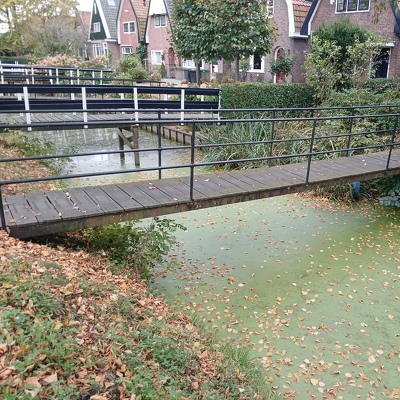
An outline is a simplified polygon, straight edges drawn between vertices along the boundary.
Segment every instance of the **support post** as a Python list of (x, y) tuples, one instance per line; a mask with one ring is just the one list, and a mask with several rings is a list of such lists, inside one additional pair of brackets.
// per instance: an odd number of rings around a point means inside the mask
[[(139, 148), (139, 126), (137, 125), (131, 125), (130, 128), (130, 130), (133, 136), (132, 137), (132, 143), (133, 149), (138, 150)], [(134, 158), (135, 168), (136, 166), (140, 167), (140, 156), (139, 152), (135, 152), (134, 154)]]
[[(119, 136), (118, 134), (119, 144), (119, 150), (121, 151), (120, 156), (120, 160), (121, 166), (124, 166), (125, 164), (125, 153), (123, 152), (124, 148), (124, 142), (120, 134)], [(121, 131), (121, 135), (122, 133), (122, 128), (117, 128)]]

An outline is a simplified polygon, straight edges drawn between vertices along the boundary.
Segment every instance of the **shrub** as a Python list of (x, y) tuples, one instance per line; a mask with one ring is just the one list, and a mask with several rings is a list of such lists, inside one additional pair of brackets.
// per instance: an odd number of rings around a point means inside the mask
[(145, 279), (150, 277), (151, 269), (163, 261), (164, 254), (168, 251), (175, 240), (173, 233), (178, 229), (187, 230), (184, 226), (175, 222), (170, 219), (162, 219), (155, 217), (148, 226), (136, 226), (136, 221), (129, 222), (122, 224), (115, 224), (100, 226), (77, 232), (67, 237), (67, 241), (82, 246), (88, 251), (94, 253), (104, 253), (113, 261), (116, 268), (121, 269), (127, 272)]
[(118, 61), (117, 66), (117, 77), (127, 79), (133, 79), (133, 80), (137, 79), (141, 80), (149, 78), (149, 73), (143, 68), (140, 57), (137, 55), (130, 55), (123, 58)]

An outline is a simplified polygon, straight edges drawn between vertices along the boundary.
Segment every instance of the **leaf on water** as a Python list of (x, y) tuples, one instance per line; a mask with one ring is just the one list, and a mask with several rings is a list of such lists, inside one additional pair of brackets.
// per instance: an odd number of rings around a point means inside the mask
[(369, 362), (371, 363), (375, 363), (376, 361), (376, 359), (374, 355), (371, 355), (368, 359)]

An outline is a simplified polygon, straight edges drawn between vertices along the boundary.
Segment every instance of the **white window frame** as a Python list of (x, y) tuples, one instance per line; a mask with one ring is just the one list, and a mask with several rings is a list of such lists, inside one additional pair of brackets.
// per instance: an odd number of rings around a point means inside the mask
[(161, 50), (151, 50), (151, 64), (154, 65), (162, 65), (163, 59), (163, 51)]
[[(134, 21), (128, 21), (123, 23), (123, 33), (126, 34), (135, 33), (136, 29), (136, 25)], [(133, 27), (133, 30), (130, 29)]]
[[(371, 0), (336, 0), (336, 4), (335, 13), (340, 14), (346, 13), (363, 12), (368, 12), (370, 9), (371, 4)], [(357, 2), (357, 8), (355, 9), (349, 10), (349, 3), (350, 1), (355, 2)], [(366, 2), (364, 1), (368, 1), (368, 8), (364, 8), (360, 9), (360, 3)], [(342, 5), (340, 11), (339, 8), (339, 4), (341, 4)]]
[(253, 68), (254, 62), (254, 55), (250, 56), (250, 70), (247, 72), (251, 72), (264, 73), (265, 71), (265, 57), (260, 57), (261, 59), (261, 68), (259, 69), (255, 69)]
[(92, 47), (93, 53), (93, 57), (95, 57), (103, 55), (102, 50), (102, 48), (101, 43), (93, 43)]
[(96, 33), (101, 31), (101, 27), (100, 22), (94, 22), (93, 25), (93, 33)]
[(122, 46), (122, 56), (123, 58), (128, 56), (132, 54), (132, 46)]
[(266, 0), (266, 6), (268, 14), (269, 17), (273, 17), (274, 13), (274, 0)]
[[(196, 65), (194, 60), (189, 60), (183, 59), (182, 62), (182, 66), (183, 68), (192, 69), (196, 68)], [(200, 64), (200, 68), (203, 69), (204, 69), (204, 60), (202, 60)]]
[(158, 28), (166, 27), (167, 23), (167, 21), (166, 14), (156, 14), (155, 16), (154, 14), (155, 22), (155, 27)]
[(103, 54), (106, 56), (108, 56), (108, 46), (107, 42), (103, 42)]

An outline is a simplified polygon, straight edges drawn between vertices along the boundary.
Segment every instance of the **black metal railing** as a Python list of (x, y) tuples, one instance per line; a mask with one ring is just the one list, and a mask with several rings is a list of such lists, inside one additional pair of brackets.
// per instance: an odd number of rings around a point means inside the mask
[[(130, 169), (125, 165), (119, 169), (107, 171), (103, 170), (84, 173), (62, 173), (55, 175), (17, 179), (0, 177), (0, 207), (2, 226), (6, 227), (2, 199), (2, 193), (7, 186), (49, 181), (59, 181), (122, 174), (133, 174), (134, 176), (147, 171), (157, 171), (159, 180), (163, 178), (163, 171), (188, 169), (190, 177), (190, 198), (193, 202), (193, 185), (197, 172), (206, 168), (241, 168), (259, 166), (270, 166), (298, 162), (306, 162), (307, 168), (304, 184), (308, 184), (312, 161), (329, 158), (336, 158), (386, 150), (386, 171), (393, 167), (390, 165), (393, 150), (400, 147), (399, 112), (393, 112), (393, 106), (382, 106), (378, 107), (353, 107), (326, 109), (286, 109), (292, 116), (296, 113), (310, 116), (303, 117), (223, 118), (224, 114), (229, 115), (247, 113), (254, 110), (218, 110), (221, 119), (201, 119), (200, 117), (184, 123), (191, 136), (190, 145), (179, 144), (162, 145), (161, 136), (161, 126), (183, 127), (181, 119), (163, 120), (161, 117), (167, 110), (141, 110), (141, 112), (157, 113), (158, 117), (135, 125), (141, 127), (156, 125), (158, 138), (156, 147), (65, 154), (41, 155), (0, 159), (0, 164), (21, 163), (32, 161), (61, 160), (87, 156), (154, 152), (158, 152), (157, 165), (141, 168), (140, 165)], [(162, 153), (183, 149), (188, 150), (188, 157), (171, 165), (162, 165)], [(92, 127), (105, 128), (116, 125), (114, 121), (86, 121), (85, 124)], [(248, 129), (250, 133), (247, 138), (238, 140), (236, 134), (238, 127)], [(218, 157), (218, 150), (235, 149), (229, 157)], [(0, 129), (19, 129), (25, 125), (13, 125), (0, 124)], [(275, 116), (285, 110), (256, 110)], [(36, 122), (29, 125), (33, 129), (44, 125), (48, 130), (50, 123), (42, 123)], [(65, 122), (62, 129), (68, 129), (69, 125), (76, 127), (76, 122)], [(228, 136), (226, 141), (216, 141), (222, 134)], [(261, 128), (264, 133), (263, 137), (256, 136)], [(217, 156), (211, 159), (210, 153), (217, 151)], [(168, 110), (171, 113), (183, 110)], [(0, 134), (7, 138), (7, 132)], [(245, 154), (238, 150), (247, 150)], [(131, 108), (131, 112), (139, 111)], [(196, 156), (200, 152), (201, 156)]]

